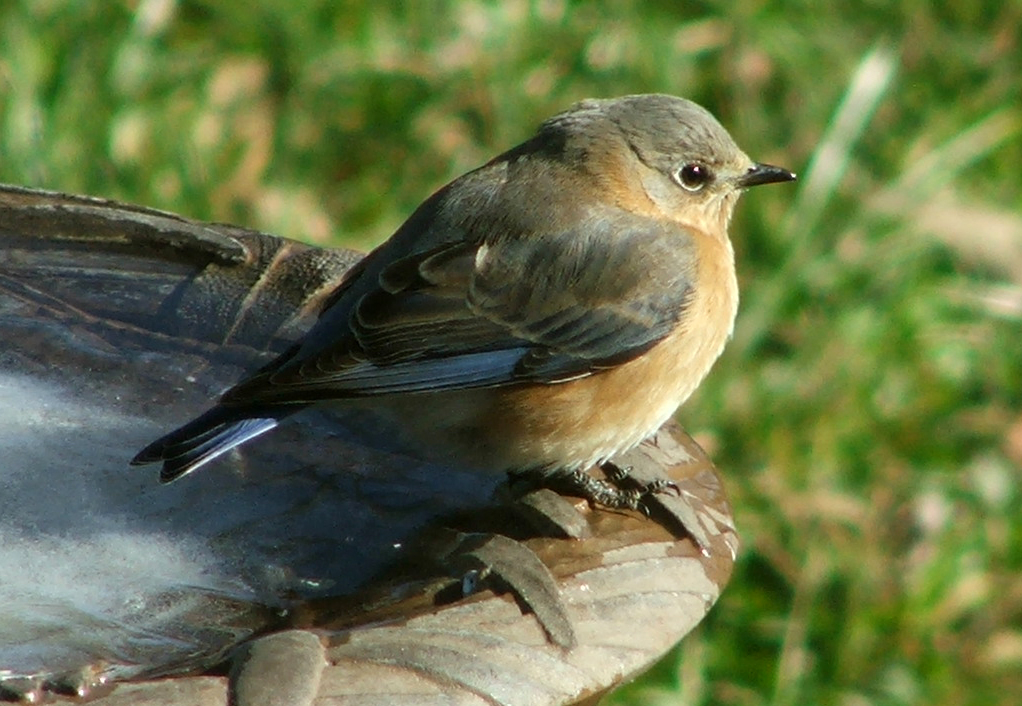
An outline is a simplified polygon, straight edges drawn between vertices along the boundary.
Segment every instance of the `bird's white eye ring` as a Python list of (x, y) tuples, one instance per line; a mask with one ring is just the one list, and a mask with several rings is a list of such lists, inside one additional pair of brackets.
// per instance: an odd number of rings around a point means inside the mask
[(700, 163), (689, 163), (684, 165), (675, 172), (674, 178), (681, 187), (691, 192), (696, 192), (701, 190), (712, 178), (712, 173), (709, 168)]

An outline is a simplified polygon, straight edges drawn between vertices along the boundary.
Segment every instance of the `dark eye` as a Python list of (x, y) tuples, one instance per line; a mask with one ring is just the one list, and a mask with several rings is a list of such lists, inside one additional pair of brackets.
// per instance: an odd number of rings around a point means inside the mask
[(712, 172), (705, 165), (698, 163), (690, 163), (681, 167), (675, 174), (675, 178), (679, 185), (688, 191), (695, 192), (701, 190), (712, 178)]

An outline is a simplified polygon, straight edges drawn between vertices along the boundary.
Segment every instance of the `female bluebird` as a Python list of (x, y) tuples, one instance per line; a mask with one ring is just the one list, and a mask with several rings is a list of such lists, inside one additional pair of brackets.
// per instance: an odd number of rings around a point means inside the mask
[(341, 407), (366, 442), (433, 461), (495, 471), (536, 472), (574, 477), (641, 442), (670, 417), (704, 378), (732, 332), (738, 301), (734, 257), (726, 229), (741, 191), (747, 187), (796, 179), (787, 169), (752, 162), (708, 111), (690, 101), (666, 95), (634, 95), (615, 99), (583, 101), (542, 124), (534, 137), (444, 187), (422, 204), (391, 238), (365, 257), (331, 296), (315, 325), (285, 353), (227, 391), (210, 411), (145, 447), (131, 463), (162, 462), (161, 481), (169, 482), (275, 427), (285, 417), (314, 403)]

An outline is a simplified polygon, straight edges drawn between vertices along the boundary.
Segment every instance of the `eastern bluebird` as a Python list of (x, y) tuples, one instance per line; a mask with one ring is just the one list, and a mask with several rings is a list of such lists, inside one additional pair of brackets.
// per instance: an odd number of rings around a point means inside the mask
[(692, 393), (717, 359), (732, 331), (738, 303), (734, 256), (726, 229), (741, 191), (750, 186), (795, 180), (793, 172), (750, 160), (709, 112), (688, 100), (665, 95), (634, 95), (615, 99), (583, 101), (543, 123), (534, 137), (444, 187), (424, 202), (390, 238), (364, 258), (330, 297), (315, 325), (286, 352), (224, 393), (211, 410), (139, 451), (132, 464), (162, 462), (161, 481), (169, 482), (277, 426), (283, 418), (313, 404), (343, 407), (365, 441), (431, 461), (477, 468), (582, 478), (587, 470), (632, 447), (656, 431)]

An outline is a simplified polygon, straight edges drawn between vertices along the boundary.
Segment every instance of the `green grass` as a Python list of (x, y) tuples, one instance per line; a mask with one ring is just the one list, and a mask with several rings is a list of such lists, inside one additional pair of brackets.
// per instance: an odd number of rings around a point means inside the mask
[(201, 218), (235, 222), (317, 242), (367, 247), (386, 237), (433, 188), (528, 136), (540, 120), (582, 97), (657, 91), (689, 96), (716, 112), (750, 156), (799, 170), (799, 184), (754, 191), (743, 199), (733, 228), (744, 300), (735, 339), (711, 377), (680, 415), (725, 473), (744, 544), (737, 572), (719, 604), (697, 632), (614, 704), (1015, 705), (1022, 686), (1022, 275), (1022, 1), (854, 3), (567, 1), (376, 4), (255, 0), (242, 4), (156, 0), (128, 3), (11, 0), (0, 8), (0, 180), (138, 202)]

